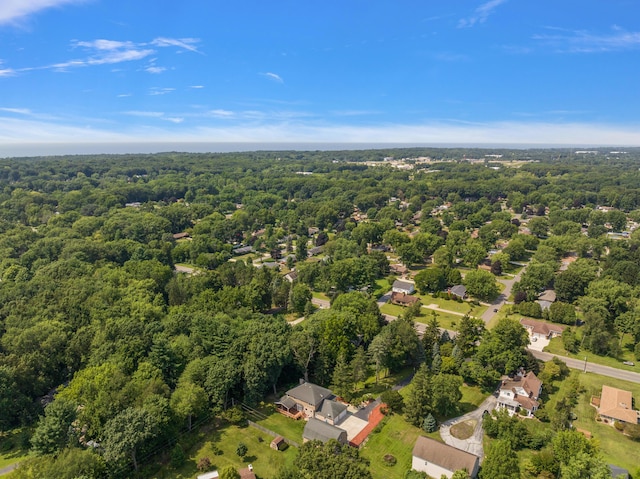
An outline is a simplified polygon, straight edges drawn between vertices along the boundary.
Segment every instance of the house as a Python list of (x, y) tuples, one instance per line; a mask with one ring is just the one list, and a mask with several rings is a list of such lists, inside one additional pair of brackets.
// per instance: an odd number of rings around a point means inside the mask
[(550, 289), (546, 289), (539, 295), (536, 301), (541, 306), (542, 310), (549, 309), (552, 303), (556, 301), (556, 294), (554, 290)]
[(308, 257), (312, 257), (318, 255), (323, 252), (324, 247), (322, 246), (315, 246), (317, 247), (313, 247), (308, 250), (307, 255)]
[(524, 318), (520, 318), (520, 324), (527, 329), (531, 338), (542, 339), (549, 339), (561, 336), (565, 328), (565, 326), (558, 325), (532, 319)]
[(286, 280), (292, 283), (296, 281), (298, 277), (298, 273), (296, 270), (292, 270), (284, 276)]
[(502, 408), (507, 409), (511, 415), (519, 410), (526, 411), (530, 418), (539, 407), (538, 399), (542, 391), (542, 383), (532, 371), (524, 375), (519, 374), (512, 378), (506, 378), (502, 380), (499, 390), (496, 408)]
[(213, 471), (202, 474), (197, 476), (197, 479), (215, 479), (219, 478), (219, 474), (217, 470), (215, 471)]
[(324, 400), (321, 407), (319, 411), (316, 412), (316, 418), (324, 421), (332, 425), (336, 425), (346, 418), (348, 412), (347, 405), (333, 400)]
[(233, 255), (242, 255), (253, 252), (253, 247), (251, 246), (247, 246), (239, 245), (238, 247), (234, 247), (232, 251)]
[(395, 280), (392, 286), (392, 292), (408, 294), (409, 295), (415, 292), (415, 284), (411, 282), (407, 281), (399, 280)]
[(306, 423), (303, 433), (303, 442), (306, 442), (314, 440), (318, 440), (324, 443), (332, 439), (336, 439), (340, 444), (348, 444), (347, 433), (345, 430), (320, 420), (311, 418)]
[(405, 275), (409, 271), (407, 267), (403, 265), (399, 264), (392, 264), (389, 266), (391, 274)]
[(472, 454), (423, 436), (419, 436), (416, 441), (412, 454), (412, 469), (427, 473), (430, 477), (439, 478), (443, 475), (450, 479), (456, 470), (466, 470), (472, 479), (477, 476), (479, 465), (479, 458)]
[(467, 291), (465, 286), (461, 285), (456, 285), (450, 288), (449, 288), (448, 292), (452, 295), (456, 296), (461, 299), (464, 299), (467, 295)]
[(307, 417), (315, 418), (316, 412), (320, 410), (325, 399), (331, 400), (335, 397), (331, 390), (322, 387), (309, 382), (305, 382), (287, 391), (281, 399), (275, 403), (282, 412), (285, 411), (290, 415), (301, 413)]
[(185, 232), (180, 232), (182, 233), (176, 233), (172, 235), (174, 240), (186, 239), (190, 239), (191, 238), (189, 233)]
[(632, 393), (628, 391), (619, 389), (605, 385), (603, 385), (601, 395), (598, 402), (592, 399), (592, 404), (595, 403), (600, 417), (607, 422), (613, 423), (618, 422), (634, 424), (638, 424), (639, 416), (640, 413), (632, 408)]
[(391, 299), (391, 303), (402, 306), (410, 306), (418, 302), (420, 302), (420, 298), (410, 295), (404, 293), (392, 292)]
[(278, 451), (283, 450), (286, 448), (286, 440), (281, 436), (277, 436), (272, 440), (270, 444), (270, 448)]

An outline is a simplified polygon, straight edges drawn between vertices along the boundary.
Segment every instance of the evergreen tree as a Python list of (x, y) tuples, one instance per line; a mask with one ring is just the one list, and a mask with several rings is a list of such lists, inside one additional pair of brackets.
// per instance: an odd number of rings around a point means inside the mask
[(437, 422), (433, 415), (430, 412), (425, 418), (423, 422), (422, 428), (428, 433), (436, 432), (437, 428)]

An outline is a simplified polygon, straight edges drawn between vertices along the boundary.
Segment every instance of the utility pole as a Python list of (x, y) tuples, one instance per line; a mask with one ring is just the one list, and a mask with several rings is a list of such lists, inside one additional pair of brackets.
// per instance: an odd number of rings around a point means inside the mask
[(586, 373), (587, 365), (587, 358), (585, 355), (584, 371), (582, 372)]

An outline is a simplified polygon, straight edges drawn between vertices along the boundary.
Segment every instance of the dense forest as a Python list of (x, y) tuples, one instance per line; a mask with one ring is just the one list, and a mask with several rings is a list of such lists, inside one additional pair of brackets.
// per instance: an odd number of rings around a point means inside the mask
[[(489, 301), (499, 293), (495, 277), (525, 261), (530, 264), (514, 288), (512, 311), (572, 326), (562, 335), (565, 349), (618, 358), (640, 343), (640, 233), (631, 230), (640, 220), (640, 150), (581, 152), (570, 150), (397, 149), (393, 150), (76, 156), (0, 159), (0, 431), (22, 430), (34, 458), (15, 473), (16, 477), (100, 478), (145, 477), (195, 421), (218, 417), (234, 419), (234, 404), (254, 405), (304, 378), (333, 389), (346, 399), (356, 400), (354, 384), (385, 371), (415, 370), (413, 393), (405, 398), (407, 421), (420, 426), (430, 414), (442, 417), (455, 410), (462, 382), (492, 388), (501, 376), (523, 368), (540, 372), (540, 364), (526, 351), (527, 335), (518, 323), (505, 317), (489, 330), (481, 320), (465, 315), (454, 339), (440, 333), (434, 318), (420, 336), (411, 322), (417, 312), (410, 308), (396, 321), (386, 321), (375, 302), (380, 280), (395, 278), (390, 263), (396, 262), (417, 273), (414, 281), (421, 294), (437, 293), (462, 282), (476, 302)], [(554, 288), (558, 301), (545, 311), (534, 300), (545, 289)], [(329, 298), (331, 309), (316, 309), (312, 297)], [(368, 477), (365, 464), (355, 459), (359, 474), (345, 477)], [(282, 477), (306, 477), (293, 470), (282, 471)], [(562, 430), (568, 415), (552, 418)], [(573, 258), (567, 269), (561, 269), (561, 258)], [(293, 327), (289, 320), (304, 316), (306, 320)], [(557, 472), (567, 464), (558, 462), (548, 467)], [(490, 255), (489, 268), (478, 269)]]

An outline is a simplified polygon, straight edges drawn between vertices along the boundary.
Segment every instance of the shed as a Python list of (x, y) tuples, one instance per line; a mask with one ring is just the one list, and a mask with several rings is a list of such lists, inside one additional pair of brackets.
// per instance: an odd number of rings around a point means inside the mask
[(197, 476), (197, 479), (215, 479), (219, 478), (219, 474), (217, 470), (215, 471), (213, 471), (202, 474)]
[(475, 478), (478, 472), (479, 464), (479, 458), (475, 455), (429, 438), (423, 436), (419, 436), (416, 441), (412, 454), (412, 468), (416, 470), (425, 472), (432, 477), (439, 477), (444, 476), (451, 478), (454, 472), (462, 469), (466, 470), (471, 478)]
[(451, 287), (449, 291), (450, 293), (451, 294), (460, 298), (463, 299), (466, 297), (467, 293), (466, 287), (462, 285), (456, 285), (452, 287)]
[(285, 439), (281, 436), (277, 436), (272, 440), (270, 444), (270, 448), (278, 451), (282, 450), (286, 448), (286, 443)]

